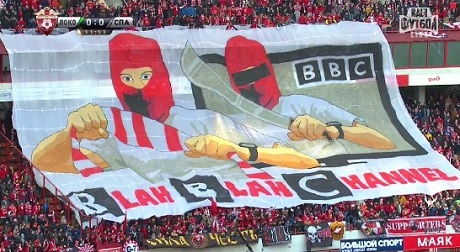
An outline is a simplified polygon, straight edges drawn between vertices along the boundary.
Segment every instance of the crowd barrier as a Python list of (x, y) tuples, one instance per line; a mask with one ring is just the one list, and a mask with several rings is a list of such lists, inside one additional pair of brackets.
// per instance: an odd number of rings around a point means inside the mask
[[(203, 244), (215, 244), (219, 238), (210, 238), (210, 235), (196, 235), (194, 239), (198, 240), (195, 245), (186, 242), (194, 238), (187, 237), (187, 241), (180, 242), (178, 237), (173, 238), (163, 239), (162, 246), (154, 249), (142, 250), (145, 251), (152, 251), (173, 252), (190, 251), (194, 249), (198, 249), (203, 252), (239, 252), (243, 251), (266, 252), (306, 251), (333, 251), (348, 252), (385, 251), (430, 251), (434, 249), (452, 251), (460, 251), (460, 233), (457, 233), (449, 226), (446, 233), (428, 234), (424, 234), (389, 237), (366, 237), (362, 232), (357, 230), (345, 232), (341, 240), (332, 240), (331, 246), (318, 246), (309, 242), (308, 234), (290, 236), (288, 241), (267, 246), (264, 242), (265, 237), (261, 237), (255, 242), (250, 242), (246, 244), (237, 243), (237, 239), (224, 239), (225, 242), (220, 241), (220, 246), (205, 247)], [(253, 249), (249, 250), (248, 246)]]
[[(358, 230), (344, 232), (339, 239), (330, 233), (327, 234), (323, 233), (318, 237), (313, 237), (307, 233), (303, 235), (290, 235), (284, 232), (281, 234), (275, 231), (282, 231), (286, 227), (271, 227), (272, 231), (268, 235), (263, 232), (259, 236), (253, 231), (247, 230), (239, 232), (243, 234), (233, 232), (226, 234), (200, 234), (145, 240), (151, 249), (144, 249), (140, 250), (137, 242), (129, 241), (124, 244), (118, 243), (113, 243), (97, 244), (97, 246), (88, 245), (78, 248), (69, 249), (64, 251), (71, 252), (83, 251), (120, 252), (147, 251), (178, 252), (199, 250), (205, 252), (230, 252), (253, 251), (274, 252), (297, 251), (329, 251), (352, 252), (364, 252), (371, 251), (375, 252), (396, 251), (456, 251), (460, 251), (460, 233), (456, 233), (452, 228), (447, 228), (447, 232), (443, 233), (421, 234), (416, 235), (368, 237)], [(323, 243), (329, 238), (330, 243)], [(274, 243), (270, 243), (273, 237), (275, 239)], [(311, 239), (315, 239), (312, 243)]]

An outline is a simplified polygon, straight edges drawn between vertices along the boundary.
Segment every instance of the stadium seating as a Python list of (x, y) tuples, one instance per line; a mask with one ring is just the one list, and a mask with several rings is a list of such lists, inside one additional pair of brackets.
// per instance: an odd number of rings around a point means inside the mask
[[(225, 0), (217, 1), (175, 1), (157, 0), (153, 1), (147, 0), (138, 1), (128, 0), (124, 6), (107, 6), (104, 0), (81, 0), (63, 1), (24, 0), (20, 1), (5, 1), (0, 11), (0, 20), (2, 29), (10, 29), (21, 34), (25, 28), (36, 28), (34, 13), (41, 8), (48, 6), (55, 9), (64, 16), (108, 17), (119, 16), (133, 16), (136, 26), (146, 29), (153, 29), (173, 25), (177, 25), (193, 27), (201, 27), (205, 25), (226, 25), (230, 22), (239, 25), (247, 25), (253, 28), (276, 26), (294, 22), (304, 24), (333, 24), (342, 20), (366, 22), (376, 22), (385, 30), (391, 30), (395, 31), (399, 28), (398, 21), (399, 15), (403, 13), (406, 7), (402, 5), (403, 1), (393, 1), (389, 4), (382, 1), (346, 1), (346, 3), (334, 1), (286, 0), (230, 1)], [(438, 13), (441, 27), (443, 22), (456, 22), (459, 16), (455, 1), (452, 0), (450, 5), (446, 2), (437, 1), (430, 5), (432, 13)]]

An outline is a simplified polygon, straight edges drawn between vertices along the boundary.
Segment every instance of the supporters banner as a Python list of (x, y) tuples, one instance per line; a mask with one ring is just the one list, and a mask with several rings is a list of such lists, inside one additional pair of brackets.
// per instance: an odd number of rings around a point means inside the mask
[(307, 247), (314, 248), (328, 247), (332, 246), (333, 238), (331, 233), (331, 229), (328, 223), (317, 223), (315, 224), (307, 224), (305, 227), (305, 233), (307, 241)]
[(388, 235), (402, 235), (426, 233), (442, 233), (446, 232), (447, 223), (446, 216), (432, 216), (428, 217), (406, 218), (389, 219), (385, 225), (385, 229)]
[(404, 238), (404, 251), (409, 251), (435, 249), (443, 249), (450, 248), (448, 249), (456, 248), (460, 247), (460, 234), (431, 234), (433, 235), (428, 235), (406, 236)]
[(241, 232), (241, 236), (238, 232), (233, 232), (226, 234), (208, 233), (210, 234), (200, 234), (185, 236), (172, 236), (163, 238), (159, 238), (146, 240), (147, 245), (149, 249), (166, 248), (201, 248), (224, 247), (236, 245), (243, 245), (246, 243), (257, 243), (259, 238), (257, 234), (254, 230), (246, 230)]
[(282, 244), (291, 242), (291, 233), (289, 232), (289, 228), (286, 226), (279, 226), (277, 227), (269, 227), (263, 228), (262, 233), (262, 241), (264, 246), (268, 246)]
[(213, 197), (219, 207), (290, 207), (304, 203), (330, 203), (395, 195), (401, 192), (430, 194), (458, 187), (460, 174), (443, 156), (432, 149), (409, 116), (399, 93), (390, 48), (378, 25), (341, 22), (333, 26), (312, 26), (292, 25), (278, 28), (238, 31), (207, 29), (178, 31), (161, 29), (144, 32), (116, 31), (108, 36), (82, 36), (74, 32), (58, 36), (20, 36), (0, 35), (9, 54), (14, 105), (14, 122), (23, 152), (52, 183), (43, 184), (42, 174), (36, 173), (37, 183), (55, 192), (54, 186), (86, 215), (121, 222), (126, 218), (133, 219), (184, 213), (194, 208), (210, 206)]
[(340, 252), (356, 252), (379, 251), (402, 251), (404, 247), (405, 242), (402, 237), (381, 237), (383, 238), (367, 239), (345, 240), (340, 241)]
[(362, 233), (368, 237), (377, 237), (386, 236), (387, 234), (385, 226), (385, 221), (381, 220), (366, 220), (368, 221), (364, 221), (361, 225), (361, 231), (364, 232)]

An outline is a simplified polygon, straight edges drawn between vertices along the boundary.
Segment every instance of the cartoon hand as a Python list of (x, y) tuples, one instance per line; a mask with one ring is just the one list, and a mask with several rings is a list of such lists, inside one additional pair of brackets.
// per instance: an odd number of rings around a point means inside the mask
[(102, 110), (98, 105), (89, 104), (81, 108), (76, 111), (69, 114), (68, 119), (67, 129), (70, 131), (71, 128), (75, 128), (77, 140), (80, 141), (81, 139), (94, 140), (108, 137), (107, 126), (107, 120)]
[(264, 149), (260, 152), (266, 152), (268, 159), (263, 162), (270, 164), (277, 166), (291, 168), (300, 170), (314, 168), (320, 166), (319, 162), (314, 158), (304, 154), (290, 147), (284, 145), (280, 143), (274, 143), (271, 149)]
[[(331, 128), (326, 126), (324, 123), (308, 115), (304, 115), (302, 116), (298, 116), (293, 122), (290, 127), (291, 132), (287, 134), (289, 138), (294, 141), (298, 141), (306, 139), (310, 141), (324, 138), (323, 133), (327, 131), (331, 138), (336, 139), (337, 137), (334, 131), (333, 133)], [(328, 130), (331, 129), (331, 131)]]
[(237, 146), (236, 144), (213, 135), (201, 135), (196, 137), (192, 137), (186, 140), (185, 144), (189, 150), (184, 151), (185, 155), (191, 158), (197, 158), (206, 156), (212, 158), (219, 160), (229, 160), (228, 154), (232, 152), (236, 152)]

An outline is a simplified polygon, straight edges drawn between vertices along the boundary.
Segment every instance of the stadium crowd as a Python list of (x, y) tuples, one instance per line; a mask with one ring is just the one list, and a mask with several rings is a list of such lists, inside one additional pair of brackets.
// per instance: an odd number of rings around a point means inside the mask
[[(131, 239), (135, 240), (142, 246), (144, 239), (200, 233), (215, 232), (225, 233), (237, 229), (259, 229), (265, 226), (287, 225), (293, 233), (302, 233), (306, 224), (321, 222), (347, 221), (347, 229), (358, 227), (361, 220), (380, 219), (400, 217), (460, 215), (460, 208), (456, 202), (460, 197), (460, 191), (444, 191), (432, 196), (422, 195), (408, 195), (373, 199), (357, 202), (344, 202), (333, 205), (303, 205), (288, 209), (230, 208), (219, 208), (214, 203), (211, 207), (197, 209), (180, 216), (171, 216), (155, 217), (145, 220), (134, 220), (121, 224), (103, 221), (92, 227), (81, 228), (73, 217), (71, 211), (61, 202), (47, 197), (43, 190), (37, 187), (30, 163), (20, 155), (16, 134), (11, 121), (11, 104), (3, 104), (2, 110), (6, 111), (1, 129), (2, 137), (0, 152), (0, 251), (15, 251), (19, 252), (38, 251), (67, 251), (66, 249), (90, 244), (94, 246), (98, 243), (121, 243)], [(456, 93), (443, 88), (442, 92), (438, 90), (428, 92), (426, 103), (421, 104), (413, 98), (409, 92), (402, 91), (409, 112), (434, 149), (443, 154), (455, 167), (460, 168), (460, 113), (459, 115), (460, 104)], [(60, 203), (51, 204), (50, 200)]]
[(56, 10), (64, 16), (106, 17), (123, 16), (133, 16), (136, 26), (148, 29), (160, 28), (165, 26), (178, 25), (199, 28), (205, 25), (227, 25), (228, 30), (235, 28), (228, 23), (235, 25), (249, 25), (253, 28), (278, 26), (288, 23), (313, 24), (323, 23), (332, 24), (342, 20), (366, 22), (376, 22), (384, 28), (392, 27), (396, 30), (399, 26), (398, 19), (400, 14), (407, 14), (407, 8), (416, 6), (432, 8), (432, 14), (438, 14), (440, 23), (447, 22), (455, 22), (459, 20), (460, 13), (457, 7), (458, 0), (439, 0), (435, 1), (421, 0), (404, 1), (400, 0), (381, 1), (357, 0), (239, 0), (170, 0), (122, 0), (123, 4), (118, 6), (107, 5), (104, 0), (10, 0), (0, 0), (0, 20), (2, 29), (13, 29), (19, 34), (26, 28), (36, 28), (35, 13), (46, 6)]

